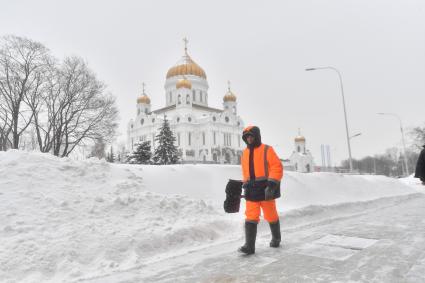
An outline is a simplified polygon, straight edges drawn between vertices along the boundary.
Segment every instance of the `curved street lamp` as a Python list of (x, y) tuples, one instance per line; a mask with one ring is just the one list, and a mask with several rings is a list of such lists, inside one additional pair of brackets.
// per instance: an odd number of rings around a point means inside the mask
[(348, 148), (349, 158), (349, 168), (351, 173), (353, 170), (353, 164), (352, 159), (351, 148), (349, 132), (348, 126), (347, 115), (343, 85), (342, 78), (341, 74), (338, 69), (335, 68), (330, 66), (326, 66), (328, 67), (324, 67), (308, 68), (304, 70), (309, 71), (311, 71), (329, 69), (335, 71), (338, 75), (340, 83), (340, 87), (341, 91), (343, 106), (345, 122), (346, 132), (346, 136)]

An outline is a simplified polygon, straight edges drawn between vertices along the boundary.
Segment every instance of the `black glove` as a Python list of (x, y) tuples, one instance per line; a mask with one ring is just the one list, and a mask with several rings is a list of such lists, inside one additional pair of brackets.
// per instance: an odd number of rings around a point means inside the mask
[(275, 192), (276, 188), (272, 186), (267, 186), (265, 189), (265, 200), (271, 200), (275, 198)]

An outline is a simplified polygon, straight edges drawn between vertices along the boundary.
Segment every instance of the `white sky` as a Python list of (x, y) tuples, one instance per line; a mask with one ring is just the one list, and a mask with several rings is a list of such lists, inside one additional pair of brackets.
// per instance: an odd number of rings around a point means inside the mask
[(0, 0), (0, 35), (11, 34), (28, 37), (43, 43), (58, 57), (77, 55), (84, 58), (117, 98), (121, 119), (121, 141), (125, 138), (126, 124), (136, 113), (136, 99), (141, 90), (141, 85), (144, 81), (154, 109), (165, 106), (164, 82), (167, 70), (183, 56), (183, 37), (189, 37), (189, 54), (206, 71), (209, 84), (209, 106), (221, 108), (222, 98), (227, 89), (227, 80), (232, 81), (232, 89), (238, 98), (239, 113), (247, 124), (255, 124), (261, 128), (264, 142), (274, 146), (287, 158), (293, 150), (293, 139), (300, 127), (307, 140), (307, 146), (313, 153), (317, 164), (321, 164), (320, 144), (330, 144), (334, 163), (348, 157), (341, 97), (336, 73), (329, 71), (304, 72), (305, 67), (334, 66), (342, 72), (346, 97), (350, 132), (363, 134), (352, 140), (353, 157), (358, 158), (383, 152), (386, 148), (402, 144), (398, 123), (395, 118), (379, 116), (375, 112), (394, 112), (401, 116), (406, 128), (421, 125), (425, 122), (424, 108), (425, 104), (425, 1), (393, 0), (334, 0), (252, 1), (248, 0), (228, 1), (161, 1), (108, 1), (102, 0), (44, 1)]

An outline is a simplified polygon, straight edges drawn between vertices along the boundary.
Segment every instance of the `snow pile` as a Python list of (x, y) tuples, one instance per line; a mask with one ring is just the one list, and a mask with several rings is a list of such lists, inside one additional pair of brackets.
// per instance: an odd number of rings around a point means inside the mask
[[(283, 211), (313, 205), (330, 205), (349, 202), (365, 201), (398, 195), (410, 194), (416, 192), (411, 187), (395, 179), (383, 176), (363, 175), (344, 175), (333, 173), (313, 173), (307, 174), (287, 171), (284, 175), (281, 187), (282, 197), (278, 201), (278, 210)], [(210, 199), (219, 202), (223, 201), (223, 192), (228, 179), (241, 179), (241, 166), (221, 165), (198, 165), (180, 165), (156, 167), (152, 166), (142, 166), (144, 181), (149, 190), (164, 194), (175, 193), (184, 194), (196, 199)], [(158, 178), (158, 176), (168, 176), (165, 178)]]
[[(0, 153), (0, 258), (0, 277), (2, 282), (65, 282), (142, 266), (163, 258), (231, 239), (242, 238), (243, 213), (229, 215), (223, 212), (224, 189), (228, 179), (240, 179), (240, 166), (204, 165), (145, 166), (129, 165), (116, 165), (93, 159), (77, 161), (66, 158), (60, 159), (47, 154), (9, 151)], [(366, 201), (385, 197), (415, 193), (414, 189), (397, 180), (379, 176), (346, 176), (329, 173), (302, 174), (293, 172), (286, 172), (282, 186), (282, 198), (278, 200), (278, 207), (283, 213), (298, 207), (296, 214), (311, 214), (311, 208), (299, 209), (308, 206), (332, 205), (349, 202)]]
[[(10, 151), (0, 153), (0, 247), (0, 281), (58, 282), (89, 275), (102, 274), (143, 264), (147, 260), (170, 251), (175, 252), (183, 248), (192, 247), (224, 237), (239, 228), (228, 224), (232, 217), (228, 217), (205, 201), (176, 195), (162, 195), (147, 191), (143, 183), (143, 172), (137, 167), (115, 166), (100, 160), (75, 161), (67, 158), (60, 159), (47, 154)], [(158, 175), (158, 179), (167, 177)]]

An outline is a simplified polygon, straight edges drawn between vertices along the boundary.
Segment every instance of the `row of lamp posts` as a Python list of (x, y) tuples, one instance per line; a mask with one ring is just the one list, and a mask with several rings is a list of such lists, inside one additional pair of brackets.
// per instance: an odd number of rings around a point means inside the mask
[[(353, 166), (351, 150), (351, 145), (350, 140), (355, 137), (356, 137), (362, 134), (360, 133), (350, 136), (349, 131), (347, 115), (345, 99), (344, 92), (342, 77), (340, 71), (334, 67), (329, 66), (323, 67), (309, 68), (305, 69), (306, 71), (327, 70), (333, 70), (338, 74), (342, 99), (344, 114), (346, 133), (347, 145), (348, 149), (349, 161), (349, 169), (351, 173), (353, 170)], [(406, 153), (406, 147), (403, 128), (401, 118), (397, 114), (391, 113), (376, 113), (382, 115), (386, 115), (395, 117), (399, 120), (403, 146), (404, 166), (404, 173), (407, 177), (409, 175), (409, 171)]]

